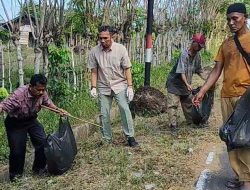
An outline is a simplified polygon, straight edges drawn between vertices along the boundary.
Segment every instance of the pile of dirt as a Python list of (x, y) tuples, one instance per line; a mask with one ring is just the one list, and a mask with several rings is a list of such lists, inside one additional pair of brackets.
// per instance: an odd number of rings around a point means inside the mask
[(150, 117), (153, 116), (158, 115), (167, 111), (167, 99), (165, 95), (162, 92), (155, 88), (148, 86), (144, 86), (146, 87), (140, 87), (140, 88), (136, 90), (135, 95), (133, 100), (130, 104), (130, 107), (133, 117), (135, 117), (135, 115), (146, 117)]

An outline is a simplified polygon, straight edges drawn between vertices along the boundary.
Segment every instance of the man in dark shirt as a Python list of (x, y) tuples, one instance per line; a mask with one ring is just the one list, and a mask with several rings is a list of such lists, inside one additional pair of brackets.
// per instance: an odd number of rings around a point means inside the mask
[(25, 85), (20, 87), (14, 91), (11, 95), (0, 103), (0, 113), (3, 111), (7, 112), (7, 116), (5, 120), (5, 126), (10, 150), (9, 159), (9, 176), (11, 181), (15, 180), (16, 177), (20, 177), (23, 172), (25, 157), (27, 134), (29, 134), (32, 143), (35, 149), (35, 157), (32, 170), (33, 172), (38, 174), (45, 170), (46, 162), (44, 151), (44, 145), (46, 141), (46, 135), (42, 126), (37, 119), (37, 114), (41, 109), (41, 104), (54, 109), (59, 110), (61, 115), (67, 114), (67, 112), (63, 110), (56, 107), (48, 96), (46, 91), (47, 79), (44, 75), (40, 74), (36, 74), (32, 76), (29, 85)]

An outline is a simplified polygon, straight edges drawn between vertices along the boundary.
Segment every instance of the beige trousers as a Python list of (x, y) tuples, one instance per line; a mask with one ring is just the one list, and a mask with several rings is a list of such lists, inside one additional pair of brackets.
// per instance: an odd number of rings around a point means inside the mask
[(170, 93), (168, 93), (167, 96), (168, 109), (168, 113), (170, 121), (170, 124), (175, 125), (177, 125), (177, 117), (179, 116), (178, 113), (178, 109), (180, 103), (185, 117), (188, 123), (192, 123), (191, 110), (192, 112), (192, 99), (191, 95), (187, 96), (180, 96)]
[[(250, 183), (250, 149), (244, 148), (240, 149), (235, 149), (228, 152), (229, 157), (229, 161), (232, 168), (236, 174), (240, 181), (249, 181)], [(231, 98), (222, 98), (221, 101), (221, 107), (223, 119), (224, 124), (225, 123), (233, 111), (240, 97), (233, 97)]]

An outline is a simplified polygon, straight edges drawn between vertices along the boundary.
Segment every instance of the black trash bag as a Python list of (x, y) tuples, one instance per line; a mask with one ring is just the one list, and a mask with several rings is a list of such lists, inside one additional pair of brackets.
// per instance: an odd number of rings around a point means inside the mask
[(69, 169), (70, 169), (74, 159), (77, 153), (77, 148), (75, 138), (69, 122), (67, 118), (60, 118), (58, 131), (52, 134), (47, 136), (47, 142), (45, 146), (45, 155), (47, 159), (47, 164), (49, 174), (58, 175), (62, 174)]
[(238, 102), (233, 112), (230, 116), (226, 123), (221, 127), (219, 131), (219, 135), (222, 141), (226, 142), (228, 146), (230, 149), (241, 148), (247, 147), (250, 148), (250, 114), (249, 110), (250, 98), (250, 89), (247, 89), (247, 90), (238, 101)]
[[(214, 100), (214, 88), (209, 89), (211, 90), (206, 91), (208, 92), (204, 95), (204, 97), (200, 105), (198, 106), (193, 105), (191, 115), (193, 123), (197, 125), (201, 124), (205, 124), (208, 120), (210, 115)], [(192, 94), (193, 96), (197, 94), (200, 90), (201, 87), (199, 87), (197, 88), (192, 90)]]

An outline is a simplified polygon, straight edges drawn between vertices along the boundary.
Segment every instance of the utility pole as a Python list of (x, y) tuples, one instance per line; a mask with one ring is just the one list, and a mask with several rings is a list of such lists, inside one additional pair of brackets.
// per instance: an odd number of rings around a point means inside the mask
[(144, 86), (150, 86), (150, 75), (151, 65), (153, 53), (152, 33), (153, 15), (153, 10), (154, 0), (148, 0), (147, 20), (146, 37), (146, 42), (145, 59), (145, 71)]

